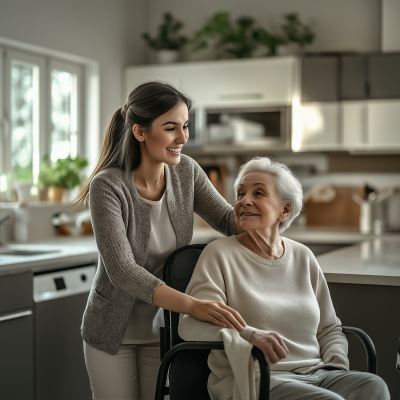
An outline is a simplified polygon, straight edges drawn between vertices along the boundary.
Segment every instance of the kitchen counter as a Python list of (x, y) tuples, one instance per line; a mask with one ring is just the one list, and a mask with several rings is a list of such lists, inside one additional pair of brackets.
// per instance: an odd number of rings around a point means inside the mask
[(47, 241), (34, 242), (27, 244), (13, 244), (7, 245), (7, 249), (38, 252), (44, 252), (46, 253), (35, 255), (29, 255), (11, 256), (0, 254), (0, 276), (5, 275), (30, 271), (34, 272), (62, 268), (72, 266), (97, 262), (98, 256), (97, 248), (93, 237), (66, 238), (62, 237), (58, 237)]
[(348, 247), (337, 250), (318, 256), (317, 259), (328, 282), (337, 283), (346, 283), (374, 285), (400, 286), (400, 237), (379, 237)]
[[(365, 235), (352, 231), (333, 231), (290, 228), (283, 235), (289, 238), (305, 243), (319, 243), (354, 244), (354, 245), (330, 252), (316, 257), (328, 282), (400, 286), (400, 234), (386, 234), (379, 236)], [(26, 244), (12, 244), (8, 247), (18, 250), (50, 251), (48, 253), (32, 256), (16, 256), (8, 257), (0, 254), (0, 275), (30, 271), (34, 272), (96, 262), (98, 257), (97, 248), (93, 236), (86, 236), (82, 237), (57, 237), (50, 240)], [(212, 240), (223, 237), (223, 235), (210, 228), (200, 228), (194, 230), (192, 243), (207, 243)]]
[[(380, 238), (400, 238), (400, 234), (392, 233), (385, 233), (379, 236), (372, 234), (362, 234), (358, 231), (346, 230), (342, 230), (331, 228), (332, 229), (305, 228), (291, 227), (284, 232), (283, 236), (302, 243), (341, 244), (353, 244), (379, 237)], [(212, 240), (218, 239), (223, 237), (223, 235), (211, 228), (198, 228), (194, 230), (192, 243), (198, 243), (196, 244), (207, 243)]]

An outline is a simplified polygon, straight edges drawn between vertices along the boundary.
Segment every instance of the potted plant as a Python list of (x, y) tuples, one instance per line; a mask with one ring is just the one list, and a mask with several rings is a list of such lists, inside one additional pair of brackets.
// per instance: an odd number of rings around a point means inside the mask
[(183, 23), (175, 19), (172, 15), (173, 14), (166, 12), (163, 17), (163, 22), (158, 29), (158, 33), (155, 37), (151, 37), (147, 32), (142, 34), (143, 38), (151, 48), (157, 51), (158, 61), (160, 64), (176, 62), (178, 58), (178, 52), (186, 43), (188, 39), (184, 36), (179, 36), (178, 33), (183, 27)]
[(65, 189), (72, 189), (80, 184), (82, 180), (82, 176), (81, 173), (82, 169), (88, 165), (87, 160), (79, 157), (73, 159), (70, 157), (63, 159), (59, 159), (53, 163), (48, 156), (45, 156), (42, 161), (41, 170), (38, 177), (38, 182), (39, 186), (46, 187), (48, 188), (48, 194), (49, 200), (58, 202), (62, 200), (63, 194)]
[(286, 43), (282, 36), (277, 35), (270, 32), (263, 28), (259, 27), (254, 30), (253, 34), (254, 38), (259, 45), (267, 47), (268, 51), (267, 56), (277, 56), (278, 47)]
[(221, 12), (214, 15), (206, 24), (202, 29), (195, 33), (194, 37), (191, 41), (192, 51), (195, 52), (208, 47), (212, 42), (217, 58), (247, 58), (252, 56), (253, 51), (257, 48), (258, 44), (254, 36), (255, 29), (254, 26), (254, 20), (250, 17), (244, 16), (239, 18), (232, 24), (229, 13)]
[(290, 13), (283, 16), (283, 22), (281, 26), (283, 43), (279, 45), (278, 50), (278, 55), (301, 55), (304, 51), (304, 47), (312, 43), (315, 38), (315, 34), (310, 27), (301, 22), (298, 14), (294, 13)]

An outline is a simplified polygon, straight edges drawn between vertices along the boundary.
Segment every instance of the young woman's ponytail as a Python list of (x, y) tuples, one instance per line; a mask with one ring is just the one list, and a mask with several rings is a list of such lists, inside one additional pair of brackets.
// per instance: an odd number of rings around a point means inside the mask
[(95, 175), (107, 168), (112, 167), (118, 167), (128, 172), (134, 170), (140, 165), (141, 159), (140, 144), (133, 134), (133, 127), (136, 123), (143, 128), (149, 130), (154, 120), (177, 106), (180, 102), (184, 102), (190, 111), (192, 104), (192, 100), (179, 91), (170, 84), (161, 82), (148, 82), (139, 86), (132, 91), (125, 106), (114, 113), (106, 129), (100, 155), (99, 160), (93, 172), (84, 184), (80, 193), (74, 204), (84, 204), (88, 205), (90, 184)]

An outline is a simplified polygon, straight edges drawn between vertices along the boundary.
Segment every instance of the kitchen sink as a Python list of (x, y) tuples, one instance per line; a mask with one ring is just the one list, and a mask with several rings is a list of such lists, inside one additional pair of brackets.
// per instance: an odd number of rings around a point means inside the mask
[(1, 249), (0, 247), (0, 257), (1, 255), (14, 256), (33, 256), (46, 254), (53, 253), (57, 252), (59, 250), (45, 251), (26, 250), (8, 249)]

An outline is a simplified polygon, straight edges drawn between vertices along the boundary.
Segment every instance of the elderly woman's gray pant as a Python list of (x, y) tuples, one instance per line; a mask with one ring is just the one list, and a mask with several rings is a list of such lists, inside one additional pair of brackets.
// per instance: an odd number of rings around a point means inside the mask
[(290, 382), (286, 382), (271, 390), (270, 395), (270, 400), (344, 400), (390, 400), (390, 395), (386, 383), (379, 377), (373, 374), (354, 371), (330, 370), (321, 369), (314, 372), (302, 375), (300, 374), (292, 376)]

